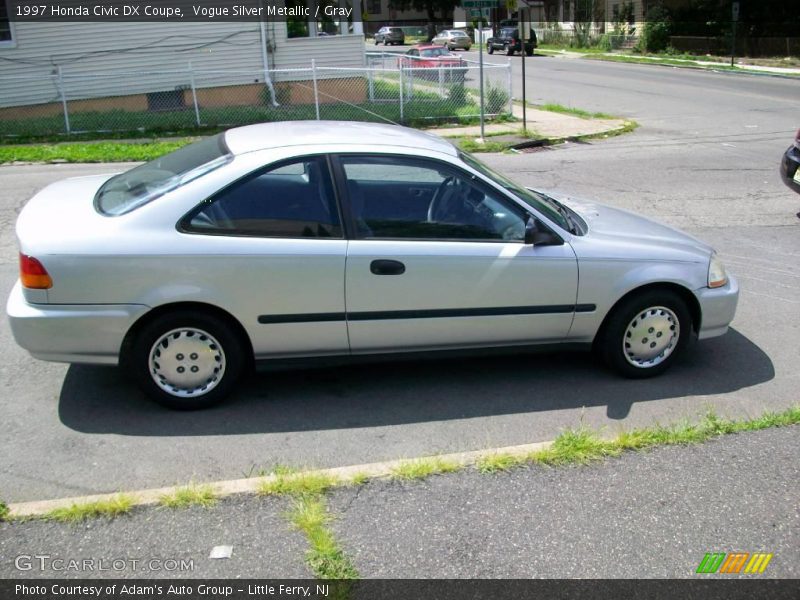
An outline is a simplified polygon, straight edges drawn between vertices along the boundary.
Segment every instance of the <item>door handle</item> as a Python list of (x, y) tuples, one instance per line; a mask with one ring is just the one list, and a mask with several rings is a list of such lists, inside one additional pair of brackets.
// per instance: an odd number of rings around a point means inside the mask
[(370, 264), (370, 270), (372, 274), (379, 275), (402, 275), (405, 271), (405, 266), (401, 261), (382, 259), (380, 260), (373, 260)]

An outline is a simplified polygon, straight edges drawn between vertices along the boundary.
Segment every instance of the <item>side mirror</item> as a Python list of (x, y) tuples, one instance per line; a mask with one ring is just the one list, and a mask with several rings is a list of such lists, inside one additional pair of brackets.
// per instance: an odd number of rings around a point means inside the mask
[(524, 244), (539, 246), (563, 245), (563, 241), (561, 238), (542, 225), (535, 217), (529, 215), (526, 221)]

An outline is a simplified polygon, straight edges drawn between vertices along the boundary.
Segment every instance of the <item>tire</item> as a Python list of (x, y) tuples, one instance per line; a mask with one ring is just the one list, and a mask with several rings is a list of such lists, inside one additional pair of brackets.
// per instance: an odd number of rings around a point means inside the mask
[(375, 38), (374, 44), (375, 46), (379, 45), (379, 41), (376, 39)]
[[(188, 310), (163, 315), (148, 323), (139, 333), (133, 343), (125, 363), (135, 381), (146, 394), (161, 405), (175, 410), (192, 410), (209, 407), (222, 401), (233, 391), (251, 358), (246, 356), (245, 345), (238, 335), (226, 321), (208, 313)], [(198, 375), (192, 376), (190, 369), (195, 369)]]
[(507, 56), (513, 56), (515, 52), (514, 48), (511, 46), (507, 46), (506, 48), (506, 52)]
[(492, 54), (494, 53), (494, 47), (491, 45), (487, 45), (487, 53), (491, 55)]
[(599, 337), (598, 351), (608, 366), (627, 378), (638, 379), (656, 376), (666, 371), (686, 349), (692, 334), (692, 319), (685, 301), (670, 290), (650, 290), (631, 297), (616, 307), (606, 323)]
[(532, 49), (530, 50), (526, 50), (526, 56), (530, 56), (529, 57), (534, 55), (534, 51)]

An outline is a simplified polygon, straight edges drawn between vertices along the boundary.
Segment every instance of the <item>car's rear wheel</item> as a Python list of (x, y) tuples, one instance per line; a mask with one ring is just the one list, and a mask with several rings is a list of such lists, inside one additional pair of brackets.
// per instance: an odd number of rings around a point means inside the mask
[(513, 56), (515, 51), (513, 47), (511, 46), (507, 46), (506, 49), (506, 54), (509, 56)]
[(691, 315), (684, 300), (678, 295), (668, 290), (650, 290), (634, 296), (622, 302), (614, 311), (605, 325), (600, 342), (599, 349), (606, 363), (621, 374), (630, 378), (643, 378), (655, 376), (666, 370), (686, 348), (691, 337), (692, 325)]
[(145, 393), (157, 402), (172, 409), (191, 410), (208, 407), (225, 399), (239, 381), (247, 363), (244, 345), (238, 335), (227, 322), (211, 314), (199, 311), (186, 311), (162, 315), (150, 322), (140, 331), (133, 344), (127, 364), (135, 380)]

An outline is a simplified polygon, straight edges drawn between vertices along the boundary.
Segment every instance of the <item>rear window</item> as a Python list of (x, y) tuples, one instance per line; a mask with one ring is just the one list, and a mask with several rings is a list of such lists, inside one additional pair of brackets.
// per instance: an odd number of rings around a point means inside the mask
[(223, 133), (186, 146), (152, 161), (115, 176), (102, 185), (95, 197), (95, 207), (102, 215), (117, 216), (131, 211), (229, 162), (232, 156), (225, 143)]
[(445, 56), (450, 54), (450, 52), (443, 48), (434, 48), (430, 49), (420, 50), (420, 55), (424, 57), (432, 57)]

